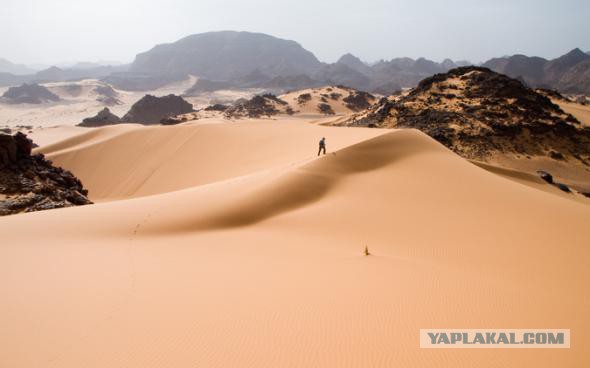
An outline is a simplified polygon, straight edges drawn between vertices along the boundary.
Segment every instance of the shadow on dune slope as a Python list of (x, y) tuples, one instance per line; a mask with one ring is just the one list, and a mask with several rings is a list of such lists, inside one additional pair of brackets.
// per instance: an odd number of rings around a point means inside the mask
[(364, 141), (327, 155), (287, 173), (272, 181), (246, 192), (224, 198), (215, 208), (198, 215), (187, 218), (169, 218), (166, 224), (161, 224), (156, 231), (185, 231), (223, 229), (251, 225), (294, 210), (316, 203), (328, 195), (343, 181), (354, 175), (382, 169), (415, 155), (436, 152), (446, 155), (453, 156), (451, 152), (435, 141), (416, 130), (401, 130)]

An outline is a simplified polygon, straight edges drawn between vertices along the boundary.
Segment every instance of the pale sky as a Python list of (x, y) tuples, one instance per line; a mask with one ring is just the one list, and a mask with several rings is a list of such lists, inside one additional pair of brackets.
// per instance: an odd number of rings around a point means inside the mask
[(27, 64), (49, 64), (76, 61), (116, 60), (129, 63), (137, 53), (145, 51), (157, 44), (171, 42), (191, 34), (217, 30), (237, 30), (259, 32), (297, 41), (323, 61), (332, 62), (348, 51), (368, 61), (405, 56), (416, 58), (421, 56), (438, 61), (448, 57), (455, 60), (466, 59), (475, 62), (484, 61), (492, 57), (518, 53), (553, 58), (577, 47), (590, 52), (590, 0), (501, 0), (489, 1), (467, 0), (293, 0), (58, 0), (0, 0), (0, 58)]

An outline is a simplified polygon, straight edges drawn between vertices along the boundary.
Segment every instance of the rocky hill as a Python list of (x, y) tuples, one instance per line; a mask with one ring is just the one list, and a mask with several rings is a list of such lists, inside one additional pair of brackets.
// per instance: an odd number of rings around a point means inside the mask
[(161, 97), (157, 97), (150, 95), (145, 96), (133, 105), (127, 114), (123, 116), (122, 121), (130, 123), (153, 124), (159, 124), (162, 120), (174, 116), (194, 112), (193, 105), (184, 100), (181, 96), (171, 95)]
[(19, 132), (13, 136), (0, 133), (0, 216), (13, 214), (80, 205), (84, 205), (93, 203), (87, 197), (88, 192), (83, 187), (80, 181), (70, 172), (54, 166), (41, 154), (31, 155), (33, 145), (32, 141), (23, 134)]
[(394, 128), (416, 128), (426, 133), (464, 157), (484, 161), (498, 153), (510, 153), (525, 156), (546, 156), (556, 160), (590, 167), (590, 128), (583, 127), (577, 119), (563, 111), (548, 98), (527, 87), (517, 80), (481, 67), (463, 67), (425, 79), (407, 95), (382, 100), (367, 111), (356, 115), (344, 123), (345, 125)]
[(304, 114), (311, 115), (315, 114), (332, 115), (347, 115), (364, 110), (368, 108), (377, 101), (376, 97), (368, 93), (343, 86), (326, 86), (328, 87), (312, 88), (290, 92), (280, 96), (281, 99), (288, 102), (295, 114)]
[(231, 106), (225, 108), (223, 112), (225, 117), (230, 119), (251, 118), (255, 118), (270, 117), (275, 115), (284, 114), (292, 115), (294, 112), (291, 106), (285, 101), (271, 94), (264, 94), (262, 95), (258, 95), (248, 100), (238, 101)]
[(110, 111), (106, 106), (105, 108), (96, 115), (92, 117), (86, 118), (77, 126), (86, 127), (98, 127), (108, 125), (117, 124), (121, 122), (121, 119)]
[(48, 102), (59, 101), (60, 98), (45, 87), (37, 84), (27, 84), (25, 83), (18, 87), (10, 87), (2, 96), (2, 102), (13, 104), (21, 104), (25, 103), (34, 104), (39, 104)]
[(215, 109), (222, 111), (225, 118), (235, 119), (244, 118), (266, 118), (278, 115), (321, 115), (328, 116), (333, 115), (346, 116), (367, 109), (377, 100), (375, 96), (365, 92), (342, 86), (331, 86), (329, 87), (311, 88), (287, 93), (279, 96), (268, 94), (257, 95), (248, 100), (238, 100), (233, 105)]

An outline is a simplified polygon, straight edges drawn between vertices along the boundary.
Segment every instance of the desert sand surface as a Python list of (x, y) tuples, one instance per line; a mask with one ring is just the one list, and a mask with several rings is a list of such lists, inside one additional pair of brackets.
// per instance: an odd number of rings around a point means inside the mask
[[(146, 95), (163, 96), (170, 94), (180, 95), (192, 85), (198, 78), (191, 76), (185, 80), (167, 85), (155, 90), (145, 91), (126, 91), (117, 89), (102, 81), (91, 79), (73, 82), (58, 82), (41, 84), (60, 97), (60, 101), (38, 104), (8, 104), (0, 101), (0, 125), (9, 127), (28, 126), (35, 128), (78, 124), (84, 119), (95, 115), (106, 106), (114, 113), (121, 117), (129, 110), (132, 105)], [(233, 101), (240, 98), (250, 97), (260, 90), (248, 90), (246, 91), (221, 91), (205, 94), (195, 97), (187, 97), (185, 98), (197, 108), (206, 106), (213, 102), (224, 102)], [(94, 89), (98, 87), (111, 87), (116, 94), (117, 104), (106, 104), (96, 99), (101, 96)], [(4, 91), (8, 88), (0, 88), (0, 96)]]
[(583, 124), (590, 127), (590, 106), (571, 102), (554, 101), (566, 112), (574, 116)]
[[(416, 130), (387, 130), (328, 127), (284, 120), (149, 127), (126, 125), (95, 129), (39, 149), (81, 178), (98, 204), (11, 216), (0, 220), (0, 281), (1, 366), (12, 367), (546, 367), (589, 366), (590, 323), (589, 308), (590, 205), (552, 193), (539, 183), (531, 186), (478, 167)], [(572, 349), (419, 349), (420, 328), (569, 328), (572, 332)], [(316, 158), (318, 138), (327, 137), (329, 155)], [(362, 255), (366, 245), (372, 255)]]
[(185, 124), (173, 127), (124, 124), (96, 129), (87, 129), (86, 133), (43, 147), (39, 150), (58, 165), (75, 172), (89, 190), (93, 200), (129, 198), (163, 193), (215, 182), (267, 170), (293, 166), (314, 158), (317, 154), (317, 142), (323, 136), (329, 135), (329, 149), (335, 150), (387, 132), (382, 130), (366, 129), (355, 130), (347, 129), (337, 129), (309, 124), (304, 120), (288, 119), (278, 122), (274, 120), (249, 120), (228, 123), (222, 120), (211, 119), (195, 124)]

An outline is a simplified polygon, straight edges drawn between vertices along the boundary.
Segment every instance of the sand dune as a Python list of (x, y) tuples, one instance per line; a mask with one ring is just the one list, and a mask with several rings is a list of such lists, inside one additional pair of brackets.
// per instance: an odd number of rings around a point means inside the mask
[[(590, 206), (494, 174), (463, 160), (420, 132), (338, 128), (292, 123), (257, 122), (163, 127), (120, 126), (98, 129), (43, 149), (57, 162), (76, 170), (99, 199), (139, 197), (87, 206), (12, 216), (1, 220), (0, 269), (1, 315), (0, 362), (9, 367), (387, 367), (424, 367), (587, 366), (590, 362), (585, 346), (590, 342), (588, 245)], [(572, 328), (571, 350), (420, 350), (418, 337), (419, 328)], [(315, 137), (326, 135), (331, 154), (315, 159)], [(373, 255), (361, 255), (366, 244)], [(114, 168), (102, 167), (103, 159)]]
[(328, 144), (331, 151), (387, 132), (368, 129), (353, 130), (347, 129), (335, 129), (307, 124), (301, 121), (284, 121), (278, 124), (274, 121), (265, 120), (230, 123), (212, 120), (207, 124), (192, 124), (169, 127), (158, 126), (150, 127), (126, 124), (97, 129), (52, 145), (46, 146), (40, 150), (57, 164), (75, 172), (89, 190), (93, 200), (136, 197), (172, 191), (250, 174), (257, 171), (280, 167), (311, 159), (317, 155), (317, 143), (322, 136), (329, 135)]

